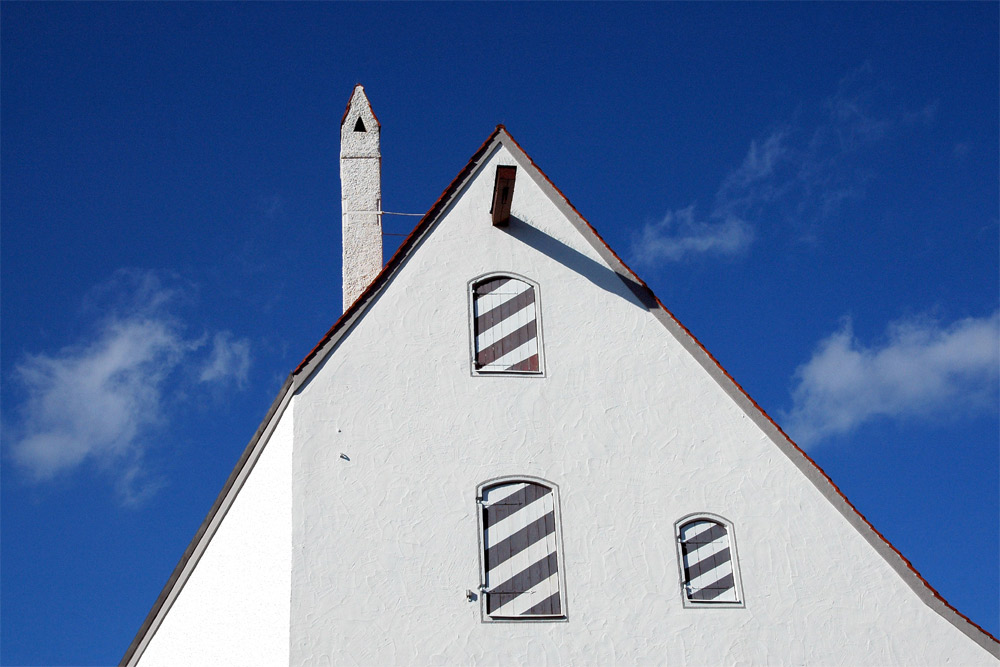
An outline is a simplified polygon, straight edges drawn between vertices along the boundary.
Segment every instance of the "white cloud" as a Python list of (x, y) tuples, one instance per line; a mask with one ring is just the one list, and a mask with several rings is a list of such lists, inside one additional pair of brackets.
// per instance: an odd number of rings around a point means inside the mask
[(797, 369), (792, 394), (793, 406), (783, 420), (794, 440), (806, 446), (813, 445), (828, 437), (851, 432), (867, 421), (879, 418), (901, 419), (942, 416), (954, 412), (996, 408), (997, 382), (1000, 371), (1000, 311), (986, 317), (964, 319), (946, 326), (929, 319), (911, 319), (890, 324), (884, 344), (867, 347), (855, 338), (850, 321), (846, 319), (841, 328), (819, 344), (811, 359)]
[(215, 333), (211, 353), (203, 367), (199, 378), (200, 382), (220, 382), (233, 381), (242, 388), (246, 384), (250, 363), (250, 343), (248, 339), (235, 340), (232, 334), (227, 331)]
[(741, 252), (752, 242), (753, 232), (749, 225), (735, 216), (712, 222), (695, 219), (693, 206), (670, 212), (660, 221), (645, 226), (638, 242), (634, 247), (634, 253), (639, 263), (650, 264), (659, 260), (678, 261), (695, 254), (713, 254), (731, 255)]
[(938, 106), (933, 102), (913, 112), (898, 108), (881, 85), (875, 83), (872, 68), (866, 64), (842, 78), (835, 92), (818, 106), (813, 123), (789, 122), (752, 141), (741, 163), (725, 176), (716, 189), (711, 210), (699, 217), (694, 205), (669, 211), (661, 220), (647, 223), (633, 239), (632, 254), (639, 264), (651, 265), (659, 261), (681, 261), (701, 255), (736, 255), (747, 250), (762, 222), (785, 222), (804, 238), (814, 237), (816, 227), (838, 215), (846, 202), (863, 197), (871, 175), (862, 153), (899, 130), (931, 124)]
[(154, 430), (170, 417), (167, 396), (175, 393), (196, 374), (185, 370), (200, 368), (201, 382), (246, 381), (249, 359), (249, 341), (235, 340), (229, 332), (216, 333), (209, 360), (201, 360), (206, 338), (185, 336), (183, 323), (173, 314), (185, 291), (183, 287), (169, 287), (153, 272), (119, 271), (111, 281), (92, 290), (87, 298), (88, 310), (102, 315), (89, 334), (54, 352), (25, 355), (15, 367), (14, 378), (23, 392), (15, 421), (7, 423), (12, 460), (35, 481), (48, 480), (89, 463), (110, 472), (124, 501), (134, 503), (156, 488), (147, 478), (142, 459), (151, 446)]
[(29, 356), (17, 366), (16, 374), (27, 390), (28, 399), (23, 406), (25, 436), (13, 447), (14, 458), (37, 478), (48, 478), (65, 469), (76, 466), (89, 456), (117, 458), (136, 446), (138, 433), (161, 418), (160, 388), (165, 376), (183, 356), (186, 344), (166, 321), (140, 319), (109, 323), (92, 342), (63, 349), (51, 356), (43, 354)]

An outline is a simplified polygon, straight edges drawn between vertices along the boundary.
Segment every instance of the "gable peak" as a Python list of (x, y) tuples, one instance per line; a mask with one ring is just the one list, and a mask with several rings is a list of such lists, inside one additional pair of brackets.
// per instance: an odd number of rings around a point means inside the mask
[[(347, 122), (349, 117), (359, 119), (363, 118), (368, 121), (361, 124), (365, 127), (374, 126), (380, 128), (380, 124), (376, 116), (362, 84), (358, 83), (354, 87), (341, 120), (341, 128)], [(357, 125), (353, 119), (350, 124), (352, 128)]]

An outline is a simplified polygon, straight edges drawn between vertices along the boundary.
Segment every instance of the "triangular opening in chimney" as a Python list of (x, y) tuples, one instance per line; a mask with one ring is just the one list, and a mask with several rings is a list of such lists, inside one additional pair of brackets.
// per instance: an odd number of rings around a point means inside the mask
[(354, 132), (366, 132), (366, 128), (364, 124), (362, 119), (359, 117), (354, 127)]

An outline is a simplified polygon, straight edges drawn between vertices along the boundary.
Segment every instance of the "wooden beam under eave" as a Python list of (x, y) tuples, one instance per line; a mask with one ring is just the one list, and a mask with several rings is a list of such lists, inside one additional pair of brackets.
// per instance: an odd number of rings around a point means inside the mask
[(491, 208), (492, 224), (499, 227), (507, 225), (509, 221), (516, 174), (516, 166), (501, 166), (497, 166), (495, 184)]

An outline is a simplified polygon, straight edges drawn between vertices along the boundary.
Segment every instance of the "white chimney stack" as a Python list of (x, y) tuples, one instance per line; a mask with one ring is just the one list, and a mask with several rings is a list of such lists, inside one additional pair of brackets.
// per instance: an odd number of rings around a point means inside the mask
[(341, 153), (340, 170), (342, 190), (342, 219), (343, 311), (347, 310), (368, 286), (382, 269), (381, 182), (380, 126), (362, 86), (358, 84), (354, 89), (341, 123)]

